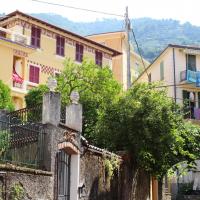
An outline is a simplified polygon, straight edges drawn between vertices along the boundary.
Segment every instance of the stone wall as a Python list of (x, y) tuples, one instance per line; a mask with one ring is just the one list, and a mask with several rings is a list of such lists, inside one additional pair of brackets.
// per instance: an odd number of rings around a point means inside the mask
[(110, 179), (106, 173), (106, 171), (104, 163), (104, 159), (101, 153), (95, 153), (89, 150), (85, 150), (81, 157), (80, 170), (80, 183), (82, 183), (86, 186), (83, 188), (83, 192), (79, 197), (80, 200), (117, 200), (119, 199), (118, 190), (119, 185), (118, 180), (118, 174), (116, 171), (111, 181)]
[(17, 172), (2, 171), (1, 170), (0, 175), (1, 199), (6, 200), (14, 200), (11, 196), (12, 193), (17, 185), (20, 185), (24, 194), (24, 198), (20, 199), (23, 200), (52, 200), (53, 198), (53, 177), (49, 175), (38, 175), (29, 173)]
[(119, 171), (115, 171), (113, 178), (109, 181), (108, 177), (106, 176), (106, 172), (104, 163), (104, 159), (102, 155), (92, 152), (89, 150), (85, 150), (81, 157), (80, 176), (80, 182), (85, 184), (83, 195), (78, 199), (83, 200), (150, 200), (150, 177), (147, 173), (142, 170), (136, 170), (132, 164), (125, 160), (122, 160)]
[(121, 186), (120, 189), (120, 199), (123, 200), (149, 200), (150, 198), (150, 176), (144, 170), (140, 169), (136, 169), (134, 164), (129, 161), (128, 159), (124, 159), (124, 161), (121, 166), (120, 175)]

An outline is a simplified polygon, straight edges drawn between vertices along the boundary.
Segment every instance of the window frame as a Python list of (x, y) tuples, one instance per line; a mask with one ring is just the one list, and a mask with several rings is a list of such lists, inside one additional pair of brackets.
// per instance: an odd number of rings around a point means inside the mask
[(76, 52), (75, 59), (76, 61), (81, 63), (83, 60), (84, 46), (82, 44), (78, 43), (76, 43)]
[(164, 61), (161, 61), (160, 64), (160, 80), (163, 81), (164, 79)]
[(38, 48), (42, 47), (41, 46), (41, 29), (35, 26), (32, 26), (31, 29), (31, 46)]
[[(186, 54), (186, 69), (189, 70), (193, 71), (197, 71), (197, 60), (196, 55), (190, 54)], [(194, 58), (194, 63), (191, 62), (191, 58)], [(195, 65), (192, 65), (193, 64)]]
[(56, 55), (64, 57), (65, 55), (65, 38), (59, 35), (57, 35), (56, 38)]
[(103, 60), (103, 53), (99, 51), (95, 51), (95, 64), (101, 66), (102, 66)]
[[(40, 80), (40, 67), (39, 67), (35, 65), (29, 65), (29, 81), (30, 83), (39, 84)], [(35, 69), (39, 70), (38, 71), (38, 77), (35, 77), (35, 72), (36, 74)], [(31, 69), (33, 66), (34, 70), (33, 75), (31, 75)]]

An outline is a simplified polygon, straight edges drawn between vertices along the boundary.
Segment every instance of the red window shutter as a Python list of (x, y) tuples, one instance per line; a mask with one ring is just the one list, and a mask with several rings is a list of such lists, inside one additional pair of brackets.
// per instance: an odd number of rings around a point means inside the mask
[(39, 83), (39, 68), (37, 67), (35, 67), (35, 83)]
[(32, 82), (33, 82), (34, 78), (34, 67), (32, 66), (30, 66), (29, 73), (29, 81)]
[(83, 58), (83, 45), (79, 44), (76, 44), (76, 61), (81, 62), (82, 62)]
[(62, 57), (63, 55), (64, 57), (64, 53), (65, 39), (64, 38), (61, 38), (61, 53), (60, 51)]
[(76, 61), (79, 61), (79, 55), (78, 54), (79, 50), (79, 46), (80, 45), (76, 44)]
[(39, 83), (39, 72), (41, 70), (37, 67), (30, 65), (29, 74), (29, 81), (35, 83)]
[(56, 54), (59, 55), (60, 53), (60, 37), (58, 35), (56, 38)]
[(95, 53), (95, 61), (96, 65), (102, 66), (102, 53), (97, 51)]
[(65, 39), (63, 37), (57, 36), (56, 39), (56, 54), (62, 56), (64, 56), (64, 51), (65, 43)]
[(35, 35), (35, 27), (32, 27), (31, 32), (31, 45), (34, 46), (35, 46), (35, 38), (36, 40)]
[(40, 45), (41, 31), (42, 30), (33, 26), (31, 30), (31, 45), (35, 47), (38, 47), (39, 49)]

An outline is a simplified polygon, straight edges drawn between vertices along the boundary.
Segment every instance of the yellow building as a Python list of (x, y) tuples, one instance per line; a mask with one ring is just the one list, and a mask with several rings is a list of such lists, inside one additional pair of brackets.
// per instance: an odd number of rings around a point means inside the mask
[[(87, 38), (88, 38), (106, 46), (115, 49), (120, 52), (122, 52), (122, 55), (113, 58), (113, 63), (112, 65), (113, 73), (115, 77), (123, 86), (124, 90), (128, 89), (127, 88), (127, 39), (127, 35), (126, 33), (122, 31), (117, 31), (119, 32), (110, 32), (92, 35), (87, 36)], [(130, 56), (131, 72), (131, 78), (133, 82), (138, 76), (140, 72), (144, 70), (144, 67), (142, 63), (141, 57), (135, 52), (134, 51), (132, 45), (131, 48)], [(147, 60), (143, 59), (146, 68), (150, 64)]]
[(98, 43), (86, 38), (53, 25), (18, 11), (11, 13), (0, 19), (0, 79), (10, 87), (12, 92), (12, 97), (14, 101), (16, 110), (25, 106), (24, 97), (30, 88), (38, 86), (38, 84), (43, 84), (47, 82), (48, 77), (61, 72), (63, 68), (63, 62), (65, 58), (70, 58), (79, 64), (82, 60), (83, 56), (94, 60), (96, 64), (103, 66), (108, 65), (112, 68), (112, 58), (121, 54), (120, 52), (111, 48)]

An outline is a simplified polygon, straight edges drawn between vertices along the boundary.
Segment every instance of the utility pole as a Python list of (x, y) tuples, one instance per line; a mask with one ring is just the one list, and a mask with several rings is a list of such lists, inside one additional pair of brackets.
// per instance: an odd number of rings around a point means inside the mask
[(129, 34), (130, 30), (130, 22), (128, 14), (128, 6), (126, 7), (125, 20), (125, 28), (127, 39), (126, 44), (128, 45), (126, 45), (127, 61), (127, 89), (129, 89), (131, 85), (131, 76), (130, 61), (130, 38)]

